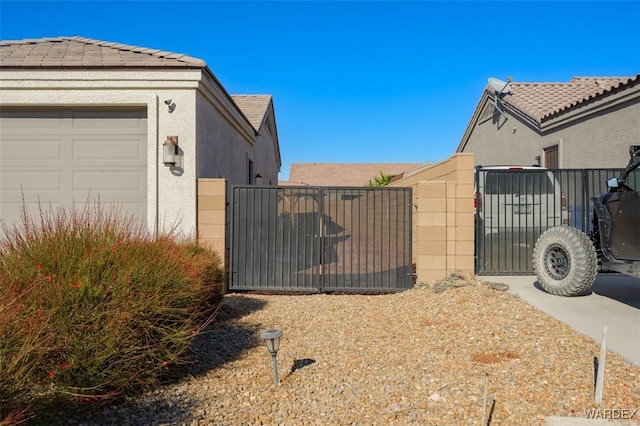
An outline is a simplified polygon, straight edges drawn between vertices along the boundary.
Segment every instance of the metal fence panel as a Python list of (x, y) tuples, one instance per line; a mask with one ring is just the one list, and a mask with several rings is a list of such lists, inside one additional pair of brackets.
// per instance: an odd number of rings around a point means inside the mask
[(330, 291), (369, 291), (382, 292), (409, 289), (412, 285), (411, 228), (411, 188), (353, 188), (269, 187), (245, 186), (232, 188), (231, 259), (230, 290)]
[(532, 258), (534, 245), (540, 234), (550, 227), (564, 225), (576, 227), (588, 233), (592, 228), (593, 211), (590, 198), (607, 190), (606, 181), (608, 177), (619, 175), (622, 169), (566, 169), (512, 170), (478, 169), (475, 176), (476, 198), (476, 274), (533, 274)]

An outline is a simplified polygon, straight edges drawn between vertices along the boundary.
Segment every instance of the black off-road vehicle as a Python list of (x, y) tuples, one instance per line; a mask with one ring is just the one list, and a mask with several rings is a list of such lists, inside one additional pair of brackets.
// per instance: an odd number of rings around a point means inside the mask
[(540, 285), (548, 292), (555, 295), (572, 296), (583, 294), (592, 286), (599, 268), (603, 271), (613, 271), (640, 278), (640, 145), (632, 145), (629, 150), (631, 156), (629, 163), (618, 178), (613, 177), (607, 180), (609, 191), (592, 198), (594, 207), (593, 230), (587, 235), (577, 228), (562, 226), (548, 229), (537, 240), (533, 254), (533, 267)]

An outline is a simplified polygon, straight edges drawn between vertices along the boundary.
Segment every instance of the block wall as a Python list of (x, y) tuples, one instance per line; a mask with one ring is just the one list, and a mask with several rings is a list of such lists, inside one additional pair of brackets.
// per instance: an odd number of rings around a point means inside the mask
[(390, 186), (412, 187), (414, 200), (413, 225), (413, 257), (416, 264), (417, 282), (427, 282), (442, 279), (456, 270), (471, 276), (474, 272), (474, 216), (473, 205), (474, 183), (474, 154), (459, 153), (450, 158), (403, 179), (393, 182)]
[(200, 245), (210, 248), (220, 254), (222, 259), (226, 265), (227, 257), (227, 239), (228, 235), (227, 216), (227, 183), (225, 179), (200, 178), (197, 182), (197, 229), (198, 241)]

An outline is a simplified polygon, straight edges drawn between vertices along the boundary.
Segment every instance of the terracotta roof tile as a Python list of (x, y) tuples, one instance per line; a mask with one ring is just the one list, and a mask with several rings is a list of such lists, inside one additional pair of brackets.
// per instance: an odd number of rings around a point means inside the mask
[[(574, 77), (569, 83), (524, 83), (510, 82), (511, 93), (503, 96), (504, 101), (540, 123), (545, 121), (555, 116), (593, 100), (599, 99), (620, 89), (637, 84), (640, 80), (640, 74), (630, 77)], [(493, 94), (493, 89), (488, 85), (486, 90)]]
[(296, 182), (300, 184), (314, 186), (345, 186), (362, 187), (379, 175), (381, 171), (386, 175), (396, 175), (420, 165), (420, 163), (293, 163), (290, 169), (289, 182)]
[(133, 66), (156, 67), (181, 67), (190, 68), (197, 67), (202, 68), (207, 66), (203, 60), (186, 55), (118, 43), (102, 41), (81, 37), (56, 37), (54, 38), (28, 39), (13, 41), (0, 41), (0, 67), (6, 68), (45, 67), (129, 67)]

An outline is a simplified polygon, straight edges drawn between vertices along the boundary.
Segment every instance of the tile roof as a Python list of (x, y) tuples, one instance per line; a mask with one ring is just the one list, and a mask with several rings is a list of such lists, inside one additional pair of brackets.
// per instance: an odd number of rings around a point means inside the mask
[[(629, 77), (574, 77), (567, 83), (524, 83), (510, 82), (511, 93), (503, 96), (504, 101), (540, 123), (544, 122), (557, 115), (636, 84), (640, 81), (640, 74)], [(493, 96), (494, 90), (488, 85), (486, 90)]]
[(76, 36), (74, 37), (61, 37), (19, 40), (15, 41), (0, 41), (0, 68), (10, 68), (85, 67), (128, 67), (203, 68), (207, 66), (203, 60), (191, 57), (187, 55), (174, 53), (147, 48), (97, 40)]
[(396, 175), (410, 169), (417, 167), (421, 163), (293, 163), (290, 169), (289, 182), (303, 185), (318, 186), (349, 186), (360, 187), (364, 186), (382, 172), (387, 175)]
[(231, 95), (231, 97), (238, 107), (256, 130), (259, 130), (263, 120), (266, 114), (272, 99), (272, 95)]

